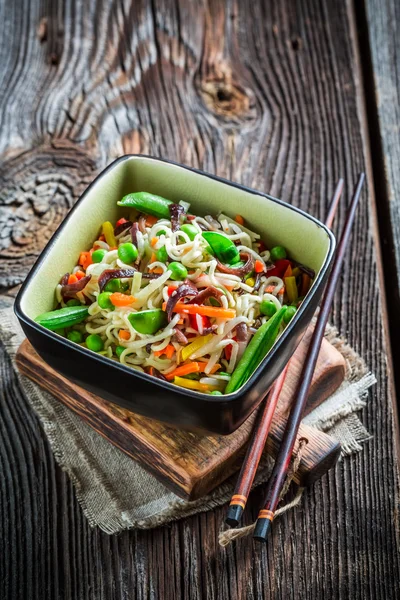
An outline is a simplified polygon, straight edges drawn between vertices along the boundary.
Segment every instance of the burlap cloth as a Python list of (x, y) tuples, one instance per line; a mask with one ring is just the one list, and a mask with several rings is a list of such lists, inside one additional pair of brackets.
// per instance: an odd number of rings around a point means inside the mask
[[(232, 492), (235, 481), (233, 477), (200, 500), (190, 502), (180, 499), (134, 461), (101, 437), (76, 415), (49, 394), (18, 373), (14, 363), (15, 353), (24, 336), (11, 308), (0, 310), (0, 340), (10, 357), (22, 390), (31, 405), (39, 416), (57, 462), (69, 475), (75, 487), (76, 495), (91, 526), (98, 526), (106, 533), (113, 534), (127, 528), (150, 528), (197, 513), (209, 510), (228, 501)], [(362, 360), (336, 333), (332, 327), (327, 327), (326, 336), (347, 360), (346, 380), (336, 393), (304, 419), (307, 424), (321, 429), (338, 440), (342, 445), (343, 456), (362, 450), (360, 445), (370, 437), (356, 414), (367, 402), (367, 389), (376, 382), (374, 375), (368, 372)], [(258, 485), (268, 479), (272, 461), (266, 456), (260, 466), (254, 485)], [(5, 387), (11, 378), (4, 376), (8, 361), (2, 361), (0, 368), (1, 393), (7, 393)]]

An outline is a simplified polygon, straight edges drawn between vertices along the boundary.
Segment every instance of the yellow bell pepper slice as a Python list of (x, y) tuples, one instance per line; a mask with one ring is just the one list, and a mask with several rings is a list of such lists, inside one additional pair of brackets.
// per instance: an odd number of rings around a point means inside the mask
[(116, 247), (118, 244), (116, 239), (114, 235), (114, 229), (111, 223), (111, 222), (108, 221), (103, 223), (102, 228), (102, 232), (108, 245), (111, 247)]
[(218, 389), (217, 387), (205, 384), (200, 383), (199, 381), (187, 379), (181, 377), (175, 376), (173, 382), (175, 384), (181, 387), (197, 391), (204, 392), (210, 392)]
[(298, 292), (297, 288), (296, 279), (294, 276), (292, 276), (284, 278), (286, 291), (289, 303), (293, 303), (297, 302), (298, 298)]
[(212, 333), (207, 335), (198, 337), (192, 342), (189, 345), (182, 347), (180, 356), (182, 363), (186, 360), (195, 352), (210, 341), (213, 337)]

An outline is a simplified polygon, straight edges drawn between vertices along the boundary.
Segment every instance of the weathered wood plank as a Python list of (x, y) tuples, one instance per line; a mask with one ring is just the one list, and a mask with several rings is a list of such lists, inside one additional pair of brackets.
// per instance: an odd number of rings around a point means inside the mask
[[(356, 62), (352, 2), (264, 2), (157, 0), (147, 2), (78, 0), (61, 4), (48, 0), (20, 1), (0, 4), (0, 74), (1, 230), (2, 286), (9, 287), (20, 282), (45, 240), (94, 172), (122, 152), (149, 152), (192, 164), (265, 190), (323, 217), (336, 179), (343, 174), (349, 185), (365, 164), (365, 155), (360, 73)], [(139, 598), (292, 599), (296, 598), (389, 599), (398, 597), (400, 582), (398, 513), (399, 499), (390, 386), (386, 365), (386, 345), (381, 319), (382, 281), (378, 279), (371, 206), (375, 200), (371, 191), (361, 204), (349, 254), (332, 312), (335, 324), (369, 363), (380, 381), (361, 417), (373, 436), (361, 454), (344, 461), (305, 494), (301, 506), (277, 521), (267, 547), (255, 546), (247, 539), (224, 551), (217, 547), (217, 536), (225, 515), (222, 508), (150, 532), (136, 531), (110, 537), (87, 526), (70, 483), (55, 463), (38, 422), (26, 402), (7, 360), (0, 360), (0, 460), (2, 475), (0, 482), (0, 596), (6, 598)], [(245, 519), (255, 518), (262, 491), (253, 493), (253, 511)], [(339, 211), (337, 229), (343, 224), (345, 207)]]
[[(361, 27), (361, 44), (364, 55), (364, 68), (367, 85), (367, 104), (377, 203), (377, 209), (380, 227), (387, 300), (390, 322), (391, 342), (394, 356), (400, 356), (400, 341), (397, 333), (400, 328), (400, 107), (400, 58), (399, 54), (400, 24), (400, 4), (394, 0), (365, 0), (359, 7)], [(394, 370), (398, 390), (400, 388), (400, 373)], [(400, 396), (397, 404), (400, 409)]]

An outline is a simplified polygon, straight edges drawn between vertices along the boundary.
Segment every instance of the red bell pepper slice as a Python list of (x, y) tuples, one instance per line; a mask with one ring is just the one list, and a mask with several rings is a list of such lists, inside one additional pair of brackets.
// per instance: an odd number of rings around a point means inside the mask
[(290, 265), (290, 261), (286, 259), (278, 259), (275, 263), (274, 267), (272, 269), (268, 269), (266, 275), (267, 277), (276, 276), (282, 279), (285, 273), (285, 272)]
[(197, 331), (199, 331), (198, 323), (198, 319), (201, 319), (202, 327), (203, 330), (211, 326), (211, 322), (209, 318), (209, 317), (201, 315), (191, 314), (189, 314), (189, 318), (190, 326)]

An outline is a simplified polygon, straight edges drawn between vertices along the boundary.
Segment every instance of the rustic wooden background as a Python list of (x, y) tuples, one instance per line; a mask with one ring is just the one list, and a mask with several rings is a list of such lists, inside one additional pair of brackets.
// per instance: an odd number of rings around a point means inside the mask
[[(381, 61), (395, 62), (394, 1), (370, 1), (356, 12), (352, 1), (192, 0), (64, 0), (5, 0), (0, 3), (0, 279), (3, 306), (8, 304), (43, 246), (93, 176), (116, 156), (129, 152), (153, 154), (184, 162), (272, 193), (323, 218), (336, 178), (345, 176), (348, 193), (359, 170), (367, 169), (368, 181), (331, 318), (379, 378), (361, 418), (373, 436), (360, 454), (345, 460), (303, 495), (302, 505), (277, 521), (267, 547), (254, 545), (249, 538), (223, 551), (216, 542), (226, 509), (222, 508), (151, 531), (133, 531), (110, 537), (87, 525), (69, 480), (57, 466), (38, 421), (22, 393), (3, 348), (0, 363), (0, 598), (8, 599), (202, 599), (395, 599), (400, 593), (399, 485), (395, 443), (394, 397), (379, 232), (391, 232), (383, 248), (385, 257), (393, 250), (398, 213), (386, 186), (375, 198), (372, 175), (384, 162), (373, 136), (385, 120), (386, 111), (365, 94), (369, 65), (382, 75)], [(399, 189), (398, 158), (383, 129), (388, 146), (384, 154), (396, 161), (388, 176), (394, 190)], [(261, 491), (253, 493), (253, 511), (246, 519), (254, 518)], [(335, 226), (339, 230), (345, 215), (342, 207)], [(399, 127), (394, 112), (387, 128)], [(379, 11), (389, 10), (390, 18), (374, 17)], [(390, 85), (378, 77), (371, 86)], [(380, 22), (390, 30), (390, 35), (381, 34)], [(388, 43), (386, 56), (379, 43)], [(357, 27), (368, 29), (359, 37)], [(388, 303), (392, 316), (397, 306)]]

